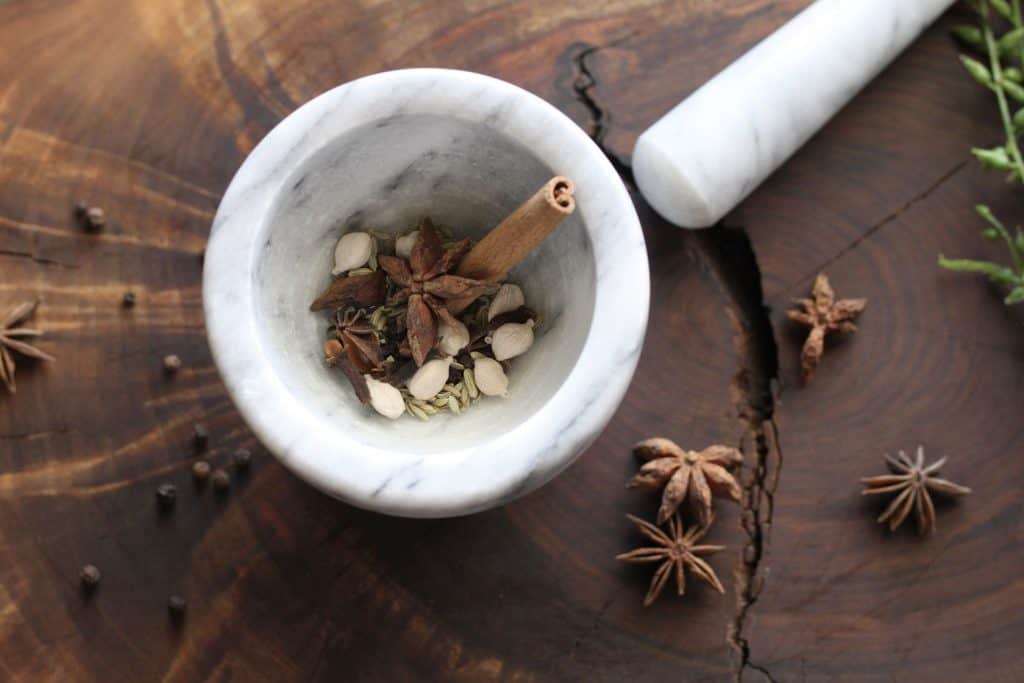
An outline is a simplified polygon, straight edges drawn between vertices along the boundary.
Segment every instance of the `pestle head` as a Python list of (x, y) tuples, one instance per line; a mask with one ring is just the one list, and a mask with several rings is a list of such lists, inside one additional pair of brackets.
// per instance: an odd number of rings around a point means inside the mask
[(668, 221), (687, 228), (707, 228), (720, 220), (780, 166), (933, 21), (954, 0), (916, 0), (907, 3), (888, 0), (817, 0), (673, 108), (639, 137), (633, 156), (633, 169), (637, 185), (649, 204)]

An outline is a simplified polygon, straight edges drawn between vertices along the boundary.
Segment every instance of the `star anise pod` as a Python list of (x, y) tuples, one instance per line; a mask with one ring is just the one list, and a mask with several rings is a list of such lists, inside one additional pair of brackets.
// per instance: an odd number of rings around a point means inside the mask
[(651, 605), (661, 593), (671, 574), (675, 574), (678, 596), (685, 595), (685, 569), (689, 570), (721, 593), (725, 591), (713, 568), (699, 556), (713, 554), (725, 548), (718, 545), (696, 545), (698, 541), (707, 533), (709, 526), (693, 526), (689, 530), (685, 529), (677, 513), (670, 518), (668, 535), (658, 527), (631, 514), (626, 517), (636, 525), (640, 533), (655, 543), (655, 547), (644, 547), (616, 556), (617, 560), (633, 563), (643, 563), (662, 562), (655, 573), (643, 603), (645, 607)]
[(55, 361), (54, 357), (27, 343), (22, 339), (39, 337), (44, 333), (40, 330), (18, 326), (33, 315), (38, 306), (38, 301), (21, 304), (8, 313), (0, 322), (0, 380), (11, 394), (16, 393), (14, 352), (30, 358), (47, 361)]
[(349, 359), (358, 370), (365, 373), (377, 370), (381, 367), (382, 357), (381, 348), (376, 328), (365, 316), (362, 310), (354, 309), (348, 309), (343, 312), (339, 311), (336, 315), (335, 331)]
[(860, 479), (867, 488), (861, 494), (866, 495), (899, 493), (878, 518), (879, 524), (888, 521), (890, 531), (895, 530), (913, 510), (917, 519), (919, 532), (923, 535), (935, 532), (935, 511), (930, 493), (958, 496), (969, 494), (972, 490), (936, 476), (947, 460), (946, 456), (925, 467), (923, 447), (919, 446), (914, 461), (901, 450), (895, 458), (887, 454), (885, 458), (893, 473)]
[(851, 333), (858, 329), (852, 321), (865, 309), (867, 298), (837, 300), (827, 277), (824, 273), (819, 273), (813, 285), (810, 298), (796, 299), (795, 303), (799, 310), (790, 310), (787, 314), (790, 319), (810, 328), (810, 332), (803, 346), (801, 354), (801, 363), (803, 378), (806, 383), (811, 380), (824, 352), (824, 341), (827, 333), (835, 331)]
[(640, 442), (634, 448), (634, 454), (643, 464), (639, 472), (627, 483), (627, 487), (653, 491), (665, 487), (657, 519), (660, 525), (676, 513), (682, 502), (688, 498), (694, 503), (701, 520), (710, 520), (712, 496), (724, 497), (737, 502), (741, 499), (741, 489), (729, 469), (742, 463), (744, 457), (737, 449), (719, 445), (710, 446), (701, 451), (687, 451), (668, 439), (652, 438)]
[(349, 380), (361, 402), (366, 403), (371, 399), (364, 374), (377, 371), (381, 368), (382, 354), (379, 340), (376, 329), (365, 317), (361, 310), (351, 308), (344, 311), (337, 311), (334, 331), (337, 336), (324, 343), (324, 351), (327, 364), (341, 369)]
[(445, 250), (442, 246), (436, 230), (429, 219), (424, 219), (419, 228), (419, 233), (408, 260), (393, 256), (379, 256), (378, 263), (399, 289), (388, 301), (389, 305), (405, 303), (407, 307), (406, 319), (409, 347), (416, 365), (421, 366), (437, 342), (437, 321), (441, 320), (453, 326), (458, 323), (445, 304), (448, 299), (472, 299), (497, 290), (497, 284), (449, 274), (470, 249), (472, 243), (467, 239), (461, 240)]
[(382, 271), (377, 270), (371, 273), (337, 278), (331, 284), (310, 306), (311, 311), (340, 308), (347, 305), (355, 305), (365, 309), (383, 304), (386, 293), (385, 275)]

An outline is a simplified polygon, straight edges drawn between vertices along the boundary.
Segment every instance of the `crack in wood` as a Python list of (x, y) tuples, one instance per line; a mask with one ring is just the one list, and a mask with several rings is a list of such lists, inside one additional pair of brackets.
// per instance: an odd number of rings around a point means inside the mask
[(775, 680), (767, 669), (751, 661), (751, 645), (744, 631), (750, 611), (757, 602), (764, 587), (764, 566), (774, 505), (774, 494), (782, 459), (775, 439), (767, 436), (769, 429), (774, 438), (777, 428), (773, 420), (752, 426), (754, 434), (754, 461), (752, 469), (753, 475), (746, 477), (743, 483), (744, 495), (741, 522), (748, 538), (735, 573), (736, 581), (737, 609), (727, 631), (728, 640), (740, 657), (734, 673), (736, 681), (742, 681), (744, 672), (747, 668), (759, 671), (771, 681)]
[(778, 367), (778, 350), (768, 308), (765, 304), (760, 269), (751, 243), (744, 230), (718, 225), (699, 234), (700, 253), (707, 261), (726, 297), (735, 332), (734, 339), (739, 365), (731, 387), (734, 404), (745, 430), (741, 445), (747, 459), (740, 478), (743, 491), (741, 523), (747, 539), (735, 572), (737, 601), (733, 619), (727, 629), (727, 639), (739, 656), (733, 676), (740, 682), (746, 669), (759, 670), (770, 680), (774, 680), (765, 668), (751, 663), (749, 642), (744, 633), (747, 618), (763, 589), (764, 567), (774, 506), (774, 495), (782, 465), (782, 458), (774, 412)]
[(777, 683), (777, 681), (767, 669), (759, 665), (755, 664), (748, 659), (746, 665), (747, 668), (752, 669), (760, 673), (771, 683)]
[[(744, 426), (743, 450), (750, 455), (742, 477), (743, 496), (741, 522), (747, 541), (735, 572), (737, 605), (725, 636), (739, 657), (734, 669), (734, 680), (742, 682), (745, 670), (756, 670), (772, 683), (776, 680), (766, 667), (750, 661), (750, 643), (744, 634), (747, 618), (762, 590), (765, 558), (774, 505), (774, 496), (783, 461), (774, 414), (778, 369), (778, 349), (769, 309), (765, 303), (761, 273), (753, 247), (745, 231), (720, 224), (698, 234), (699, 254), (710, 267), (726, 299), (734, 325), (739, 367), (730, 388), (739, 419)], [(609, 149), (605, 142), (613, 118), (609, 110), (598, 102), (593, 93), (598, 81), (587, 60), (602, 49), (623, 43), (630, 35), (605, 45), (582, 45), (573, 56), (573, 88), (576, 98), (588, 111), (590, 119), (586, 127), (588, 134), (606, 156), (625, 183), (636, 190), (632, 169), (628, 162)], [(947, 174), (938, 184), (958, 171), (959, 167)], [(633, 200), (643, 201), (637, 192)]]
[(848, 253), (857, 248), (881, 229), (895, 221), (915, 205), (924, 200), (967, 167), (970, 160), (962, 160), (933, 181), (923, 190), (912, 197), (895, 210), (891, 212), (872, 225), (859, 236), (838, 251), (809, 273), (803, 275), (793, 282), (788, 291), (808, 282), (819, 273), (823, 271)]
[(576, 98), (588, 111), (590, 118), (587, 128), (588, 135), (609, 160), (624, 182), (632, 188), (636, 188), (635, 182), (630, 164), (609, 148), (604, 141), (612, 121), (611, 112), (599, 103), (591, 92), (598, 83), (587, 62), (588, 58), (598, 52), (623, 43), (635, 34), (635, 31), (607, 44), (597, 46), (584, 44), (580, 44), (575, 47), (576, 51), (572, 58), (572, 63), (574, 67), (573, 88)]
[(75, 269), (79, 268), (78, 264), (66, 263), (58, 260), (40, 257), (32, 253), (5, 249), (0, 249), (0, 256), (4, 257), (19, 258), (24, 258), (34, 261), (37, 265), (51, 266), (68, 269)]

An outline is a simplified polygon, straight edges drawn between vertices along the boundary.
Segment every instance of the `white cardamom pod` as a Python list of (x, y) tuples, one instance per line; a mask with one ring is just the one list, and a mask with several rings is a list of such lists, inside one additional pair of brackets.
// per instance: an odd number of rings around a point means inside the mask
[(492, 320), (497, 316), (509, 312), (514, 311), (525, 305), (525, 300), (524, 295), (521, 289), (518, 285), (505, 283), (501, 286), (491, 303), (488, 312), (488, 322)]
[(375, 379), (369, 375), (364, 375), (370, 395), (370, 405), (380, 414), (391, 419), (398, 419), (405, 411), (405, 403), (400, 391), (390, 384)]
[(447, 356), (454, 356), (462, 349), (469, 344), (470, 338), (468, 328), (461, 322), (456, 320), (454, 326), (442, 321), (438, 327), (439, 344), (438, 349)]
[(331, 274), (336, 275), (362, 267), (369, 261), (373, 246), (372, 238), (367, 232), (351, 232), (342, 236), (335, 247), (335, 263)]
[(430, 360), (419, 368), (407, 384), (409, 391), (415, 399), (429, 400), (438, 394), (444, 387), (449, 376), (449, 368), (452, 358)]
[(521, 355), (530, 348), (534, 340), (533, 321), (529, 320), (525, 323), (507, 323), (497, 328), (491, 336), (491, 346), (495, 359), (502, 361)]
[(395, 247), (396, 255), (401, 258), (408, 259), (419, 234), (418, 229), (396, 239)]
[(473, 370), (474, 381), (477, 389), (482, 393), (488, 396), (497, 396), (504, 397), (508, 395), (508, 379), (500, 363), (488, 357), (477, 358)]

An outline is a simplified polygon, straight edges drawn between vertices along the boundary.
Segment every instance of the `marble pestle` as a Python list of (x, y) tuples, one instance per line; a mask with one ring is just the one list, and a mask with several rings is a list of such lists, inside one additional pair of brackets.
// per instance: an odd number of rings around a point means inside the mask
[(685, 228), (704, 228), (717, 222), (785, 161), (933, 21), (954, 0), (818, 0), (674, 107), (639, 137), (632, 159), (637, 184), (647, 201), (666, 219)]

